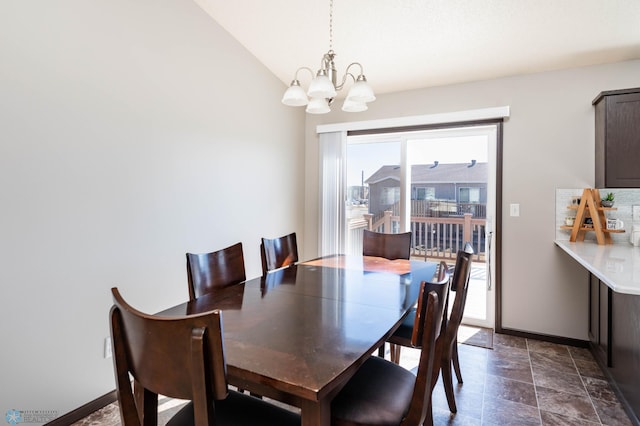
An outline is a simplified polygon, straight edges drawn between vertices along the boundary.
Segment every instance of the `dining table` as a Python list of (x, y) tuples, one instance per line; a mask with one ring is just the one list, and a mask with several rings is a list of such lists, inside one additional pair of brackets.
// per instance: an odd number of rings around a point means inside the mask
[[(228, 381), (232, 386), (300, 408), (302, 425), (329, 425), (331, 401), (364, 362), (396, 330), (417, 300), (421, 281), (431, 282), (438, 263), (412, 260), (391, 260), (375, 257), (332, 255), (293, 265), (241, 283), (232, 285), (160, 312), (164, 316), (189, 315), (217, 309), (222, 311), (224, 346)], [(440, 285), (436, 290), (441, 298), (446, 296)]]

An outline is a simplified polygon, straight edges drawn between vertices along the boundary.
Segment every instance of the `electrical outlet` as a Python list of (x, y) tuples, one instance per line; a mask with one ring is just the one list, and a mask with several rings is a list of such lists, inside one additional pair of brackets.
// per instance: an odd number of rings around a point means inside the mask
[(112, 346), (111, 337), (106, 337), (104, 340), (104, 357), (105, 359), (113, 357), (112, 356)]
[(633, 205), (632, 208), (632, 221), (635, 222), (640, 222), (640, 205)]

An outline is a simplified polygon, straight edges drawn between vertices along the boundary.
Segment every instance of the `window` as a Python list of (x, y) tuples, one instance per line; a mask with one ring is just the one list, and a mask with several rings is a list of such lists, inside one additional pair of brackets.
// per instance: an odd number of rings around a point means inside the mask
[(382, 190), (382, 194), (381, 199), (383, 200), (383, 204), (389, 206), (394, 204), (400, 201), (400, 187), (383, 187)]
[(415, 187), (414, 190), (414, 195), (413, 199), (416, 200), (434, 200), (435, 198), (435, 187)]
[(480, 188), (476, 188), (460, 187), (459, 190), (459, 198), (458, 203), (480, 203)]

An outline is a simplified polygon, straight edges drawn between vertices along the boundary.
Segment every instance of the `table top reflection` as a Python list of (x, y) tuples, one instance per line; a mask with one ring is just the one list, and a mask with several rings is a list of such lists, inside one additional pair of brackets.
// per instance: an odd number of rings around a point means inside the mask
[(199, 313), (215, 309), (222, 310), (225, 350), (229, 382), (236, 386), (301, 408), (303, 425), (330, 424), (330, 401), (368, 356), (390, 336), (416, 301), (420, 282), (431, 280), (438, 264), (430, 262), (399, 260), (392, 261), (358, 256), (331, 256), (299, 264), (238, 284), (163, 311), (160, 315), (179, 315)]

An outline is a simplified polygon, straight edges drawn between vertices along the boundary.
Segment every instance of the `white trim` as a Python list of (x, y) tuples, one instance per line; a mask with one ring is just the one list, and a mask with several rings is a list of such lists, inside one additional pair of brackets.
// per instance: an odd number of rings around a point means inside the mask
[(322, 133), (342, 131), (350, 131), (380, 129), (398, 127), (407, 127), (411, 126), (460, 122), (469, 121), (475, 121), (500, 118), (506, 118), (510, 116), (510, 106), (502, 106), (480, 109), (416, 116), (400, 117), (394, 118), (330, 124), (317, 125), (316, 133)]

